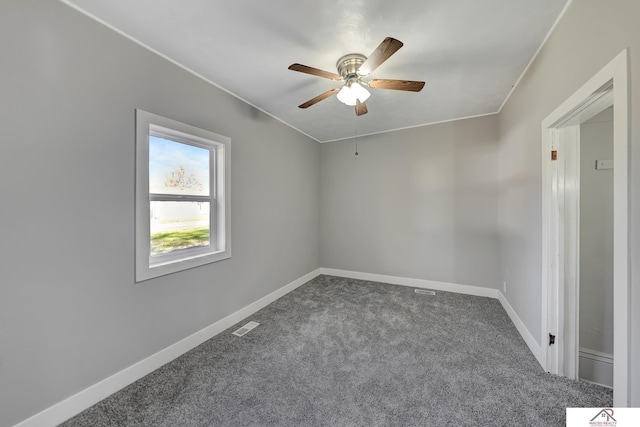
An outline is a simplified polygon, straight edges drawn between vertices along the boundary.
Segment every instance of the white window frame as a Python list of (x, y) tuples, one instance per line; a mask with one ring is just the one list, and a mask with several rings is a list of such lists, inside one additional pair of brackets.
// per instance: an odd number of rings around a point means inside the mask
[[(141, 110), (136, 108), (136, 215), (135, 246), (136, 282), (142, 281), (206, 264), (231, 258), (230, 218), (230, 161), (231, 139), (225, 136)], [(159, 195), (150, 193), (149, 186), (149, 136), (155, 136), (210, 150), (210, 168), (209, 179), (210, 197), (197, 196)], [(152, 257), (150, 251), (150, 202), (155, 200), (174, 201), (205, 201), (210, 203), (210, 222), (209, 227), (211, 238), (209, 246), (186, 249)]]

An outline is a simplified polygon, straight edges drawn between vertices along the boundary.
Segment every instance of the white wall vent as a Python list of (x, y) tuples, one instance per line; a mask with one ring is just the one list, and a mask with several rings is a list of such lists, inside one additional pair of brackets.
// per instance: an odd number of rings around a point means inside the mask
[(414, 292), (418, 294), (431, 295), (435, 295), (437, 294), (433, 291), (422, 289), (414, 289)]
[(251, 321), (246, 324), (237, 330), (233, 332), (233, 335), (240, 336), (240, 337), (244, 335), (259, 325), (259, 323), (252, 321)]

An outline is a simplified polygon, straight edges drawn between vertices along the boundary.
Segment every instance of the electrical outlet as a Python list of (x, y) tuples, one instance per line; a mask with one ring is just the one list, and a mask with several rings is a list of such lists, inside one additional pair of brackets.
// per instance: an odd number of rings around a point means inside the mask
[(507, 285), (506, 281), (503, 281), (503, 292), (506, 293), (507, 293)]

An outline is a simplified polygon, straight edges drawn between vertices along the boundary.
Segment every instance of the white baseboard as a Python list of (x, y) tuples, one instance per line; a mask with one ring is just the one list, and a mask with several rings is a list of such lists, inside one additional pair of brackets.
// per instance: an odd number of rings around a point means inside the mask
[(539, 345), (525, 326), (509, 303), (501, 292), (497, 289), (426, 280), (359, 272), (327, 268), (321, 268), (321, 274), (372, 281), (394, 284), (413, 287), (460, 293), (477, 296), (489, 297), (498, 299), (527, 345), (540, 364), (542, 365), (541, 358), (541, 350)]
[(19, 423), (14, 427), (45, 427), (54, 426), (74, 416), (110, 395), (132, 383), (194, 348), (249, 316), (305, 283), (321, 274), (321, 269), (316, 269), (239, 310), (162, 350), (138, 362), (54, 405)]
[(328, 268), (321, 268), (321, 274), (371, 281), (414, 287), (419, 288), (452, 292), (485, 297), (498, 298), (499, 291), (496, 289), (474, 286), (449, 283), (420, 279), (409, 278), (376, 274), (336, 269)]
[(509, 303), (504, 295), (497, 289), (426, 280), (359, 272), (327, 268), (321, 268), (321, 274), (379, 282), (394, 284), (413, 287), (460, 293), (477, 296), (497, 298), (500, 302), (518, 331), (538, 362), (542, 365), (541, 356), (541, 348)]
[(162, 350), (46, 409), (21, 422), (13, 427), (45, 427), (54, 426), (74, 416), (110, 395), (132, 383), (194, 348), (249, 316), (305, 283), (321, 274), (428, 289), (445, 291), (499, 299), (502, 305), (535, 357), (540, 362), (540, 347), (519, 318), (504, 296), (497, 289), (426, 280), (326, 268), (319, 268), (305, 275), (218, 321)]
[(594, 350), (583, 348), (579, 348), (579, 375), (580, 379), (589, 382), (610, 388), (613, 388), (613, 355)]
[(523, 339), (541, 366), (543, 366), (542, 355), (542, 350), (540, 346), (513, 309), (504, 295), (500, 292), (498, 292), (498, 298), (507, 313)]

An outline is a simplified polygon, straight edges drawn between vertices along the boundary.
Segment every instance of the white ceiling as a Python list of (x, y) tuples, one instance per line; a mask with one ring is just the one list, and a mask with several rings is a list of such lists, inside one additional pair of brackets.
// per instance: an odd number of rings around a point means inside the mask
[[(375, 133), (497, 112), (543, 41), (567, 2), (562, 0), (318, 0), (311, 2), (296, 0), (250, 1), (246, 0), (63, 0), (200, 75), (231, 93), (317, 140), (324, 142)], [(369, 113), (356, 118), (353, 107), (342, 105), (334, 96), (306, 109), (298, 109), (298, 105), (334, 87), (339, 87), (339, 82), (288, 70), (289, 65), (295, 62), (336, 73), (337, 58), (349, 53), (359, 53), (369, 56), (387, 35), (401, 40), (405, 45), (371, 74), (371, 78), (414, 80), (423, 80), (428, 83), (420, 93), (373, 89), (367, 104)]]

